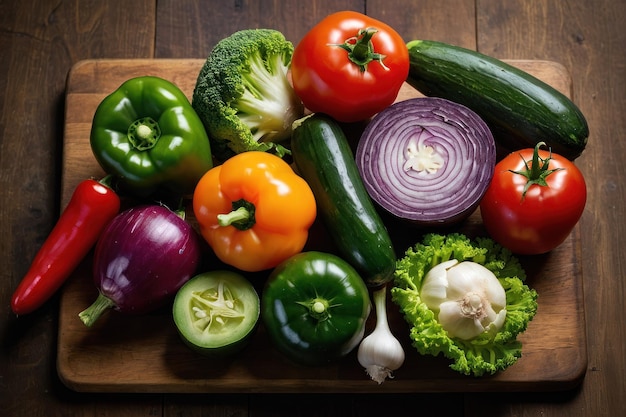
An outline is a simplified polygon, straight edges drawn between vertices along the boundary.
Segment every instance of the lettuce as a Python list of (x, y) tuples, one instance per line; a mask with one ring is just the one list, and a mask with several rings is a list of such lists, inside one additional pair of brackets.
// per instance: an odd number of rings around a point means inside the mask
[[(392, 301), (399, 306), (407, 323), (411, 326), (410, 333), (412, 344), (420, 354), (436, 356), (442, 354), (453, 361), (449, 368), (466, 375), (480, 376), (501, 371), (513, 364), (521, 357), (522, 344), (515, 338), (525, 330), (537, 312), (537, 293), (522, 282), (526, 279), (526, 274), (518, 260), (509, 251), (488, 238), (477, 238), (473, 241), (463, 234), (453, 233), (446, 235), (431, 233), (424, 236), (423, 241), (408, 249), (403, 258), (398, 260), (391, 292)], [(423, 303), (420, 297), (420, 289), (424, 278), (429, 270), (440, 263), (452, 259), (472, 261), (481, 264), (493, 272), (505, 289), (507, 308), (507, 316), (503, 326), (495, 335), (486, 332), (471, 340), (462, 340), (449, 337), (447, 333), (437, 321), (436, 314)]]

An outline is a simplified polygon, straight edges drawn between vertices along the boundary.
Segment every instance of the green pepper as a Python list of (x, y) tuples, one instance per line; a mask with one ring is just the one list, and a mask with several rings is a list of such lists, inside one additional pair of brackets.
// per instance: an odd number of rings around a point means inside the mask
[(183, 92), (169, 81), (153, 76), (144, 76), (127, 80), (100, 103), (94, 115), (90, 138), (91, 149), (98, 162), (105, 171), (116, 176), (121, 187), (140, 196), (147, 196), (159, 190), (179, 195), (192, 193), (201, 176), (213, 166), (208, 136), (200, 119)]
[(332, 362), (345, 356), (358, 346), (364, 335), (366, 321), (369, 315), (371, 307), (368, 289), (360, 276), (352, 266), (336, 255), (314, 251), (298, 253), (278, 265), (269, 276), (262, 293), (262, 305), (261, 316), (269, 337), (274, 346), (288, 358), (297, 363), (305, 365), (319, 365)]

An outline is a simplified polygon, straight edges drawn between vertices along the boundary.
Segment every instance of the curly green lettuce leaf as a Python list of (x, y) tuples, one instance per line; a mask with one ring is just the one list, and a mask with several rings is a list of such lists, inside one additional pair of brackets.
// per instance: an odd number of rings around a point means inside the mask
[[(518, 259), (509, 251), (488, 238), (477, 238), (474, 242), (461, 233), (453, 233), (446, 235), (432, 233), (425, 235), (423, 241), (408, 249), (404, 257), (398, 260), (394, 278), (394, 284), (391, 290), (392, 301), (400, 307), (406, 321), (411, 326), (410, 335), (413, 345), (420, 354), (436, 356), (441, 354), (454, 362), (449, 366), (454, 370), (466, 375), (482, 376), (504, 370), (516, 362), (521, 357), (522, 345), (516, 337), (525, 330), (537, 312), (537, 292), (523, 283), (527, 276)], [(505, 290), (507, 315), (503, 327), (495, 334), (486, 332), (471, 340), (463, 340), (449, 337), (446, 331), (437, 321), (436, 314), (423, 303), (420, 297), (420, 290), (424, 279), (429, 270), (435, 266), (450, 259), (456, 259), (460, 262), (471, 261), (481, 264), (494, 273)]]

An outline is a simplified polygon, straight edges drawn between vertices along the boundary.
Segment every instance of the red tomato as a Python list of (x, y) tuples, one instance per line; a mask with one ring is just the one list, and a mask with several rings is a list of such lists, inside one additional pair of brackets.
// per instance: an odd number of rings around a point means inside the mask
[[(582, 173), (572, 162), (562, 156), (540, 149), (541, 143), (534, 149), (525, 149), (511, 153), (496, 165), (493, 178), (480, 204), (480, 209), (483, 222), (488, 233), (494, 240), (514, 253), (530, 255), (546, 253), (560, 245), (568, 236), (582, 215), (586, 202), (586, 186)], [(546, 181), (542, 185), (542, 178)]]
[(393, 103), (403, 83), (408, 76), (409, 66), (408, 50), (402, 37), (388, 25), (360, 13), (351, 11), (342, 11), (328, 16), (322, 20), (308, 32), (295, 48), (291, 64), (291, 71), (294, 89), (308, 109), (314, 112), (326, 113), (341, 122), (353, 122), (367, 119)]

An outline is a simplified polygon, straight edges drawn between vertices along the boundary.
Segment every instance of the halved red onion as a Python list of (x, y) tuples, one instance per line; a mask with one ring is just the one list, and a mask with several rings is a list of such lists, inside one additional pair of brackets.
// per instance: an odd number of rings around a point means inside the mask
[(441, 98), (428, 97), (410, 99), (396, 103), (377, 114), (367, 126), (359, 141), (356, 152), (356, 162), (366, 188), (372, 199), (385, 210), (397, 217), (423, 226), (446, 225), (457, 223), (465, 219), (476, 209), (492, 178), (496, 159), (496, 148), (493, 136), (487, 125), (476, 113), (464, 106)]

